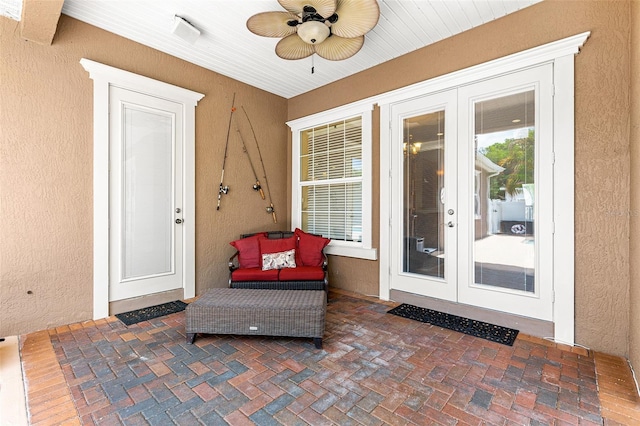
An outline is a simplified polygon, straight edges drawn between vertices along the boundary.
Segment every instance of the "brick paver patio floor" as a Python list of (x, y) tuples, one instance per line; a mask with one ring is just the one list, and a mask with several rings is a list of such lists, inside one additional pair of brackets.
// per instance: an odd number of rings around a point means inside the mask
[(486, 425), (590, 425), (603, 424), (593, 356), (587, 350), (568, 350), (536, 338), (520, 336), (511, 347), (388, 314), (391, 304), (343, 292), (332, 292), (328, 308), (323, 350), (316, 350), (311, 339), (228, 336), (200, 336), (192, 346), (186, 343), (183, 312), (126, 327), (116, 318), (70, 325), (23, 337), (23, 356), (31, 424), (136, 425), (222, 425), (226, 424), (291, 425), (384, 425)]

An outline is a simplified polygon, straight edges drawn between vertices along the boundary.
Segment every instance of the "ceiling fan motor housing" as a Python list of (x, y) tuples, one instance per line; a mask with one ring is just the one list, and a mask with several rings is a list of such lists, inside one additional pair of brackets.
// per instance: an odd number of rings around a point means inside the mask
[(309, 20), (299, 25), (297, 32), (298, 36), (305, 42), (309, 44), (318, 44), (323, 42), (330, 34), (330, 28), (322, 22), (313, 20)]

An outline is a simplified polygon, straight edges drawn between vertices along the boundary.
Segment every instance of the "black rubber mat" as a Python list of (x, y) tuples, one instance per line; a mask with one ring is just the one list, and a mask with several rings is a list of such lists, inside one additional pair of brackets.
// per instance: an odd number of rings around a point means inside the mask
[(181, 301), (174, 301), (141, 309), (114, 315), (127, 325), (130, 325), (178, 312), (183, 311), (188, 304)]
[(491, 341), (507, 345), (512, 346), (519, 332), (518, 330), (508, 328), (480, 321), (478, 321), (454, 315), (406, 304), (402, 304), (388, 311), (388, 313), (402, 317), (434, 325)]

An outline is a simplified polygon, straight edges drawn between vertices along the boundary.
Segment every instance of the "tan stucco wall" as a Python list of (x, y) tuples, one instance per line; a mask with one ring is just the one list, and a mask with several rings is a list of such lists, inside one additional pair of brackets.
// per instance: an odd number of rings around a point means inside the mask
[(630, 51), (631, 58), (630, 75), (635, 76), (631, 80), (631, 85), (629, 93), (631, 102), (630, 127), (631, 174), (630, 181), (631, 199), (630, 217), (631, 221), (630, 238), (630, 320), (629, 358), (636, 371), (636, 377), (640, 368), (640, 78), (637, 78), (640, 74), (640, 0), (632, 0), (631, 5), (631, 18), (632, 26), (630, 40)]
[[(243, 232), (287, 228), (286, 190), (287, 151), (286, 100), (62, 15), (52, 46), (42, 46), (19, 38), (18, 22), (0, 17), (0, 132), (0, 336), (23, 333), (92, 318), (93, 283), (92, 256), (92, 230), (93, 82), (79, 63), (82, 57), (205, 94), (196, 109), (196, 292), (215, 286), (225, 286), (228, 274), (227, 260), (234, 251), (227, 243)], [(253, 176), (237, 139), (231, 139), (224, 182), (232, 188), (222, 202), (221, 211), (215, 210), (232, 97), (235, 91), (237, 107), (245, 107), (258, 134), (279, 223), (275, 225), (265, 210), (266, 204), (252, 188)]]
[[(548, 0), (518, 12), (308, 93), (289, 100), (289, 119), (294, 119), (398, 88), (586, 31), (591, 31), (591, 36), (575, 60), (576, 70), (575, 164), (576, 168), (575, 207), (576, 233), (575, 304), (576, 342), (600, 351), (626, 356), (628, 352), (629, 320), (629, 261), (628, 238), (629, 184), (628, 128), (629, 122), (629, 1), (558, 1)], [(370, 271), (377, 270), (377, 262), (362, 262), (332, 261), (332, 265), (337, 263), (341, 273), (334, 277), (333, 284), (349, 288), (363, 276), (368, 278), (367, 292), (378, 294), (378, 278)], [(374, 182), (379, 181), (378, 164), (374, 163)]]
[[(430, 78), (585, 31), (593, 32), (576, 61), (576, 342), (597, 350), (627, 356), (640, 366), (640, 262), (640, 245), (631, 232), (631, 258), (629, 251), (629, 222), (636, 229), (640, 202), (637, 185), (629, 185), (629, 108), (630, 66), (639, 73), (638, 41), (630, 43), (634, 53), (629, 60), (630, 8), (635, 26), (633, 36), (638, 40), (639, 2), (579, 1), (548, 1), (288, 101), (203, 69), (62, 15), (52, 47), (21, 41), (16, 21), (0, 18), (0, 253), (0, 335), (15, 334), (91, 318), (92, 298), (92, 82), (78, 62), (83, 57), (206, 94), (196, 110), (197, 293), (208, 287), (225, 285), (227, 259), (232, 251), (227, 243), (241, 232), (288, 227), (290, 206), (290, 148), (285, 120), (297, 118)], [(218, 213), (215, 207), (231, 97), (236, 91), (238, 104), (246, 106), (259, 135), (280, 224), (273, 224), (268, 215), (260, 213), (265, 205), (250, 188), (252, 177), (238, 144), (231, 144), (225, 181), (232, 189)], [(367, 294), (378, 294), (378, 262), (331, 257), (332, 284)], [(631, 134), (634, 167), (637, 171), (640, 160), (638, 121), (638, 79), (630, 86), (634, 97)], [(379, 150), (374, 145), (374, 246), (378, 245)], [(374, 141), (379, 141), (377, 112), (374, 116)]]

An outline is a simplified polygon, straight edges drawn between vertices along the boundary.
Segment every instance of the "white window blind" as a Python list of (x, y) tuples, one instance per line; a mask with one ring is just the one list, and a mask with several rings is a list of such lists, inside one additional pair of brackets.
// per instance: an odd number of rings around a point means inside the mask
[(362, 116), (333, 122), (301, 131), (300, 136), (300, 151), (301, 227), (307, 232), (321, 234), (333, 240), (351, 242), (362, 242), (363, 234), (363, 181)]

